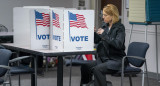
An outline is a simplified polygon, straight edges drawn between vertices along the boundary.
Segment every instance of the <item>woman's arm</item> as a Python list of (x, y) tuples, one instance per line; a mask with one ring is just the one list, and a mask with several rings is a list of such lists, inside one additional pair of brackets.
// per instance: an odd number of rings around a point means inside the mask
[(121, 49), (122, 48), (125, 41), (125, 29), (123, 25), (121, 25), (121, 26), (114, 28), (116, 29), (117, 28), (117, 30), (115, 34), (116, 34), (116, 37), (114, 38), (109, 36), (105, 31), (100, 35), (99, 35), (103, 41), (112, 46), (116, 48), (117, 49)]
[(99, 43), (101, 39), (99, 35), (95, 32), (94, 33), (94, 42), (95, 44)]

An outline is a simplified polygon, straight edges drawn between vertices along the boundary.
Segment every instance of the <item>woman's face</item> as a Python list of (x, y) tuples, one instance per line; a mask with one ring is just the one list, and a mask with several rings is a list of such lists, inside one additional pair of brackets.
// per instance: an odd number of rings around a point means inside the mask
[(112, 16), (109, 15), (103, 12), (103, 18), (105, 23), (111, 23), (112, 21)]

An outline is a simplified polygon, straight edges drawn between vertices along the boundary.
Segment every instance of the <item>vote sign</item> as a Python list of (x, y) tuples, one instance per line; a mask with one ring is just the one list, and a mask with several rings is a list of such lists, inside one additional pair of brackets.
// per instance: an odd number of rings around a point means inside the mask
[(93, 50), (94, 42), (94, 11), (92, 10), (64, 10), (64, 51), (91, 51)]
[(64, 34), (63, 30), (64, 32), (63, 22), (64, 24), (63, 19), (64, 18), (63, 15), (64, 8), (57, 8), (59, 9), (55, 8), (51, 8), (50, 11), (50, 17), (51, 15), (50, 20), (51, 20), (50, 23), (51, 23), (50, 28), (50, 36), (51, 34), (50, 43), (50, 49), (52, 50), (59, 51), (63, 51), (64, 44), (63, 46), (64, 43), (64, 40), (63, 35), (64, 37), (63, 32)]
[(13, 21), (14, 37), (14, 44), (21, 47), (30, 47), (32, 49), (49, 49), (49, 40), (50, 36), (49, 34), (50, 22), (49, 7), (48, 9), (44, 8), (46, 9), (40, 8), (33, 8), (15, 7), (13, 10)]

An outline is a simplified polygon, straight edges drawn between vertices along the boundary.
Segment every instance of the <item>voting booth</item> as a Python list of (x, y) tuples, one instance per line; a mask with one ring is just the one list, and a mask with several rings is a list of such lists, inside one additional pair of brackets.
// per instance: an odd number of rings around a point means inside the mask
[[(132, 23), (132, 27), (131, 29), (129, 43), (130, 43), (131, 36), (133, 28), (133, 24), (144, 25), (145, 25), (145, 40), (147, 43), (147, 25), (155, 25), (155, 37), (156, 47), (158, 47), (157, 30), (158, 32), (157, 28), (158, 30), (157, 26), (158, 27), (157, 25), (160, 25), (160, 0), (129, 0), (129, 21), (131, 25)], [(159, 65), (158, 62), (158, 48), (156, 48), (156, 62), (157, 74), (159, 73), (158, 70)], [(144, 75), (143, 77), (142, 84), (144, 84)], [(144, 73), (144, 70), (143, 71)]]
[(72, 51), (93, 51), (94, 45), (94, 11), (92, 10), (84, 10), (66, 9), (52, 9), (50, 13), (52, 15), (51, 22), (51, 31), (50, 48), (57, 51), (71, 52)]
[(15, 7), (13, 10), (13, 22), (14, 38), (14, 44), (18, 46), (26, 47), (30, 47), (32, 49), (49, 49), (49, 35), (50, 21), (49, 8), (41, 9), (43, 8), (37, 7), (39, 8), (27, 7)]
[(82, 51), (93, 51), (94, 45), (94, 11), (92, 10), (77, 10), (73, 8), (68, 9), (61, 7), (57, 8), (41, 7), (28, 6), (24, 7), (15, 7), (13, 10), (13, 15), (14, 43), (16, 45), (24, 47), (29, 47), (32, 49), (48, 49), (63, 52)]
[(93, 51), (94, 49), (94, 11), (92, 10), (64, 10), (64, 23), (65, 21), (64, 26), (64, 51)]
[(50, 49), (53, 50), (59, 51), (63, 51), (63, 40), (64, 42), (63, 37), (64, 37), (63, 33), (64, 29), (63, 24), (64, 26), (63, 21), (63, 14), (64, 8), (58, 8), (60, 9), (52, 8), (50, 10), (50, 17), (51, 15), (50, 20), (51, 20), (50, 23), (51, 24), (50, 27)]
[(160, 5), (160, 0), (129, 0), (129, 22), (135, 24), (149, 24), (153, 22), (160, 22), (160, 7), (159, 3)]

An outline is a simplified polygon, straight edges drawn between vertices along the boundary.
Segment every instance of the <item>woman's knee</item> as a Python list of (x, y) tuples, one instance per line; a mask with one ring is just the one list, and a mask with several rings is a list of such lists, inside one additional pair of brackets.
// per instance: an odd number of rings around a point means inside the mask
[(107, 68), (102, 67), (102, 65), (98, 65), (92, 68), (93, 73), (94, 72), (99, 72), (103, 73), (107, 71)]
[(91, 69), (93, 73), (95, 73), (99, 71), (101, 69), (97, 66), (96, 66)]

